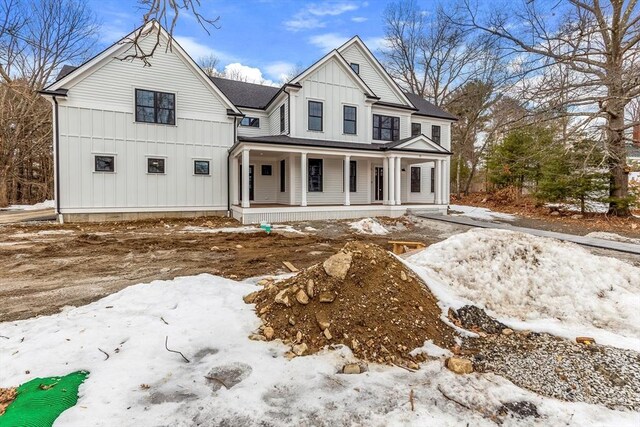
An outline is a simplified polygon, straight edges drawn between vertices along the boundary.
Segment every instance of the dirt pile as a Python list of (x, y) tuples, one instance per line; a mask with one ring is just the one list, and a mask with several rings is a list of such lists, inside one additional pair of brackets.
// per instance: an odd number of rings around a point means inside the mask
[(0, 388), (0, 416), (4, 414), (7, 408), (15, 399), (17, 395), (15, 388)]
[(425, 340), (431, 340), (440, 347), (449, 348), (454, 345), (455, 331), (440, 319), (441, 311), (435, 298), (420, 279), (391, 254), (378, 246), (359, 242), (349, 242), (340, 251), (322, 263), (311, 266), (291, 278), (275, 284), (269, 282), (264, 289), (245, 296), (245, 302), (256, 305), (256, 311), (264, 323), (260, 334), (254, 335), (254, 339), (279, 339), (292, 346), (292, 355), (301, 355), (315, 352), (329, 345), (343, 344), (349, 347), (357, 358), (374, 362), (405, 365), (417, 369), (416, 361), (422, 361), (424, 356), (408, 354), (414, 349), (423, 346)]

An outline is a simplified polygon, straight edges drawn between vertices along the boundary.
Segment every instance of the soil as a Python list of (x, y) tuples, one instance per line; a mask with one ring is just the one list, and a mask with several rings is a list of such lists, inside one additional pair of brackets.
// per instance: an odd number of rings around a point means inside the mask
[(499, 192), (494, 194), (482, 193), (476, 193), (458, 198), (452, 195), (452, 204), (464, 205), (488, 208), (498, 212), (502, 212), (517, 215), (517, 219), (508, 222), (516, 226), (541, 229), (551, 231), (579, 235), (585, 235), (591, 232), (598, 231), (610, 232), (633, 238), (640, 238), (640, 217), (615, 217), (600, 213), (587, 212), (583, 216), (574, 211), (559, 211), (557, 215), (552, 215), (552, 210), (548, 207), (542, 206), (531, 197), (523, 196), (517, 197), (509, 193)]
[(349, 221), (318, 221), (292, 224), (295, 232), (273, 231), (270, 235), (262, 231), (254, 233), (214, 232), (221, 227), (241, 227), (237, 220), (221, 217), (206, 218), (82, 224), (26, 223), (0, 226), (0, 322), (56, 313), (64, 306), (86, 304), (134, 284), (204, 273), (209, 273), (239, 280), (256, 276), (280, 274), (288, 271), (281, 262), (288, 261), (298, 268), (304, 268), (337, 251), (348, 241), (357, 240), (379, 244), (391, 250), (388, 240), (401, 240), (420, 241), (430, 245), (469, 228), (415, 218), (379, 219), (392, 233), (384, 236), (355, 234), (350, 228)]
[[(263, 332), (267, 338), (275, 337), (292, 346), (296, 354), (296, 346), (304, 345), (308, 353), (314, 353), (330, 345), (342, 344), (349, 347), (357, 358), (378, 363), (401, 364), (416, 368), (415, 362), (423, 360), (421, 355), (413, 356), (409, 354), (414, 348), (422, 347), (426, 340), (431, 340), (440, 347), (449, 348), (455, 346), (456, 332), (440, 319), (441, 311), (436, 299), (430, 292), (422, 280), (390, 253), (377, 245), (351, 241), (337, 254), (277, 284), (269, 284), (263, 289), (247, 296), (244, 301), (256, 304), (256, 311), (264, 322)], [(342, 264), (346, 271), (342, 277), (331, 269), (331, 262)], [(265, 334), (267, 328), (273, 329)]]
[(7, 408), (15, 399), (17, 395), (15, 388), (0, 388), (0, 416), (4, 414)]

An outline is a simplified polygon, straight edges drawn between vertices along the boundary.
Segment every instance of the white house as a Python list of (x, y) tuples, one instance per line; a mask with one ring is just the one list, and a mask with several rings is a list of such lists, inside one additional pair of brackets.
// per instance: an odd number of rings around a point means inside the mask
[[(41, 92), (52, 102), (54, 113), (54, 143), (57, 212), (63, 221), (130, 219), (154, 216), (230, 214), (244, 223), (402, 215), (407, 209), (444, 211), (449, 201), (450, 125), (456, 118), (421, 98), (404, 92), (391, 78), (358, 36), (333, 50), (281, 88), (208, 77), (175, 40), (167, 51), (168, 34), (155, 22), (146, 29), (151, 32), (160, 31), (161, 46), (150, 60), (151, 66), (143, 67), (140, 61), (121, 61), (132, 48), (128, 36), (79, 67), (64, 67), (57, 81)], [(150, 33), (140, 43), (149, 48), (158, 36)]]

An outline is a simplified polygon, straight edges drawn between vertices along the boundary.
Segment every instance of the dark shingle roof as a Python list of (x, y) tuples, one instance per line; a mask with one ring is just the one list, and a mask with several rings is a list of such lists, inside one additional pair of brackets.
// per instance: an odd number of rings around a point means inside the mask
[(214, 83), (235, 106), (242, 107), (260, 109), (264, 109), (270, 101), (280, 89), (279, 87), (268, 86), (216, 77), (210, 77)]
[(418, 110), (413, 114), (426, 116), (451, 120), (457, 120), (457, 118), (451, 114), (438, 107), (430, 102), (417, 95), (410, 93), (405, 92), (405, 94)]
[[(386, 151), (415, 138), (416, 137), (410, 137), (395, 141), (384, 143), (359, 143), (339, 141), (314, 139), (298, 138), (285, 135), (269, 135), (271, 136), (251, 137), (238, 136), (238, 142), (270, 143), (274, 144), (293, 145), (343, 149), (350, 149), (370, 151)], [(450, 152), (443, 148), (443, 151), (427, 150), (418, 150), (408, 149), (404, 151), (417, 151), (429, 153), (446, 154), (450, 154)]]
[(62, 69), (61, 69), (56, 78), (56, 81), (60, 80), (78, 68), (79, 67), (68, 65), (63, 65)]

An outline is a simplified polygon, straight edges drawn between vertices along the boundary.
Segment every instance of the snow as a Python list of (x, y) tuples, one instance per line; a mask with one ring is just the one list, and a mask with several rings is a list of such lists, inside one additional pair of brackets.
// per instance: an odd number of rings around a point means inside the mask
[(477, 207), (462, 205), (450, 205), (449, 210), (454, 212), (448, 213), (452, 216), (463, 216), (475, 219), (488, 221), (499, 220), (504, 220), (511, 221), (517, 218), (513, 215), (493, 211), (487, 208)]
[(619, 235), (615, 233), (605, 232), (589, 232), (585, 237), (595, 238), (607, 240), (615, 241), (640, 245), (640, 239), (623, 236)]
[(390, 232), (381, 224), (376, 220), (372, 218), (365, 218), (363, 219), (349, 224), (351, 228), (355, 230), (357, 233), (375, 235), (385, 235)]
[(406, 263), (424, 279), (443, 307), (459, 307), (466, 304), (474, 304), (487, 309), (489, 313), (515, 329), (529, 329), (550, 333), (571, 339), (581, 335), (593, 336), (597, 342), (640, 351), (640, 269), (620, 260), (595, 255), (574, 244), (505, 230), (485, 229), (473, 229), (431, 246), (407, 259)]
[[(441, 359), (423, 363), (421, 370), (413, 374), (397, 367), (370, 365), (370, 371), (360, 375), (336, 374), (341, 366), (352, 357), (346, 347), (288, 361), (283, 355), (286, 349), (282, 343), (251, 341), (246, 337), (260, 325), (252, 306), (243, 303), (242, 296), (257, 289), (254, 285), (204, 274), (132, 286), (89, 305), (68, 309), (56, 315), (0, 324), (1, 346), (0, 387), (16, 385), (38, 376), (62, 375), (80, 369), (90, 370), (90, 376), (81, 387), (78, 404), (62, 414), (54, 426), (102, 426), (125, 425), (150, 426), (235, 425), (448, 425), (494, 426), (494, 422), (481, 414), (493, 414), (501, 404), (508, 401), (527, 400), (535, 403), (542, 418), (525, 420), (530, 425), (598, 425), (637, 426), (640, 419), (639, 413), (614, 411), (595, 405), (563, 402), (538, 396), (494, 374), (455, 375), (444, 368)], [(204, 378), (211, 372), (239, 368), (241, 382), (229, 389)], [(182, 352), (191, 361), (187, 364), (180, 355), (165, 350), (165, 337), (170, 349)], [(508, 426), (522, 425), (523, 420), (507, 419), (504, 424)], [(475, 410), (468, 410), (444, 397), (442, 393)], [(409, 397), (411, 389), (414, 393), (415, 411), (411, 411)], [(100, 349), (110, 354), (108, 360)]]
[(53, 209), (55, 206), (55, 202), (52, 200), (46, 200), (42, 202), (31, 205), (12, 205), (6, 208), (2, 210), (34, 210)]

